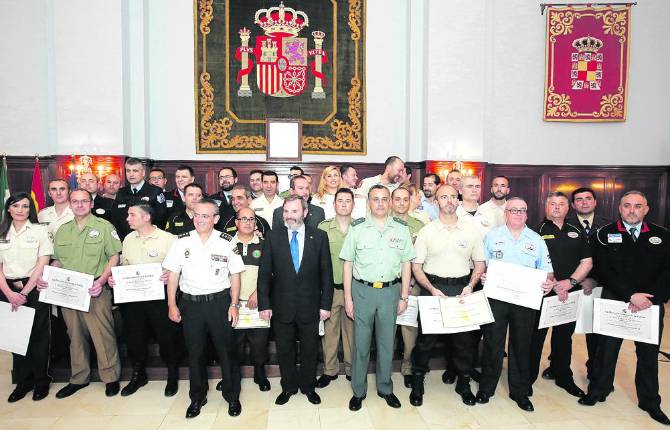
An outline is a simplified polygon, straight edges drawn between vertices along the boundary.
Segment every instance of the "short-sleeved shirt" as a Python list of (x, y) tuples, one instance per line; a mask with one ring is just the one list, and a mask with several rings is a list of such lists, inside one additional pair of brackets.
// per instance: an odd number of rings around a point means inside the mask
[(470, 213), (460, 205), (456, 209), (456, 214), (458, 218), (470, 223), (477, 228), (481, 235), (482, 239), (495, 227), (495, 221), (494, 217), (485, 212), (481, 211), (480, 207), (478, 207), (474, 214)]
[(245, 269), (241, 274), (241, 281), (240, 300), (248, 300), (249, 296), (255, 291), (257, 287), (258, 271), (262, 254), (263, 244), (264, 241), (254, 234), (250, 242), (246, 243), (242, 242), (237, 234), (233, 237), (232, 244), (236, 253), (242, 257)]
[(271, 227), (273, 224), (273, 213), (275, 209), (283, 205), (283, 199), (279, 195), (275, 195), (272, 201), (268, 201), (265, 195), (261, 194), (260, 196), (252, 201), (250, 207), (254, 211), (255, 215), (263, 217), (268, 223)]
[(557, 281), (568, 279), (579, 265), (582, 259), (591, 258), (591, 250), (587, 240), (581, 233), (579, 228), (567, 222), (560, 228), (550, 220), (546, 219), (534, 230), (542, 237), (546, 244), (551, 258), (554, 275)]
[(505, 211), (506, 203), (501, 206), (496, 205), (492, 200), (490, 200), (479, 206), (479, 211), (490, 215), (495, 221), (495, 227), (501, 226), (505, 224)]
[(414, 243), (420, 230), (425, 226), (424, 222), (412, 216), (408, 216), (406, 222), (409, 229), (412, 240), (412, 243)]
[(402, 269), (402, 263), (410, 261), (415, 257), (410, 231), (405, 222), (397, 218), (387, 217), (384, 227), (380, 231), (372, 216), (352, 222), (339, 256), (344, 260), (353, 262), (353, 278), (369, 282), (387, 282), (392, 281), (400, 277)]
[(63, 268), (92, 275), (97, 278), (102, 274), (110, 258), (122, 251), (122, 245), (117, 232), (112, 224), (101, 218), (91, 215), (87, 219), (83, 229), (79, 230), (75, 219), (59, 227), (54, 239), (54, 259), (59, 260)]
[(154, 230), (146, 236), (140, 236), (137, 231), (132, 231), (123, 241), (121, 260), (121, 265), (128, 265), (157, 263), (161, 264), (165, 259), (170, 248), (177, 237), (154, 226)]
[(485, 256), (487, 265), (493, 259), (537, 269), (543, 270), (547, 272), (553, 272), (553, 269), (547, 246), (542, 238), (536, 233), (526, 226), (524, 228), (516, 240), (506, 225), (490, 230), (484, 240), (484, 244)]
[(381, 179), (382, 175), (380, 174), (375, 176), (366, 178), (362, 180), (358, 189), (356, 189), (355, 193), (364, 197), (367, 199), (370, 188), (375, 185), (384, 185), (389, 191), (391, 193), (397, 188), (401, 185), (397, 183), (386, 184), (382, 184)]
[(69, 204), (60, 215), (57, 214), (55, 206), (50, 206), (41, 210), (38, 214), (38, 221), (47, 226), (48, 232), (52, 242), (58, 229), (64, 224), (74, 219), (74, 215)]
[(207, 241), (203, 244), (197, 232), (193, 231), (179, 235), (178, 239), (174, 241), (163, 264), (164, 268), (172, 272), (181, 273), (179, 285), (182, 292), (193, 295), (204, 295), (219, 292), (230, 288), (229, 274), (241, 273), (245, 268), (241, 257), (234, 252), (234, 248), (231, 242), (232, 237), (216, 230), (212, 231)]
[(333, 269), (333, 282), (336, 284), (343, 284), (343, 269), (344, 261), (340, 258), (340, 254), (346, 235), (350, 228), (348, 228), (346, 232), (342, 232), (340, 229), (336, 218), (331, 218), (321, 222), (318, 226), (318, 228), (326, 232), (328, 236), (330, 249), (331, 261)]
[(179, 235), (190, 231), (194, 229), (194, 225), (193, 220), (187, 213), (185, 209), (184, 209), (179, 212), (172, 212), (168, 218), (165, 226), (165, 230), (170, 233), (174, 235)]
[(2, 265), (4, 276), (9, 279), (17, 279), (29, 277), (31, 276), (37, 263), (38, 258), (42, 256), (49, 256), (53, 254), (53, 246), (48, 231), (47, 226), (36, 224), (27, 221), (17, 232), (11, 223), (5, 239), (0, 239), (0, 262)]
[(468, 222), (459, 219), (454, 226), (445, 225), (439, 218), (426, 225), (419, 233), (415, 243), (416, 257), (413, 262), (423, 265), (423, 269), (425, 273), (445, 278), (458, 278), (470, 274), (470, 261), (484, 261), (485, 257), (482, 238), (479, 231)]

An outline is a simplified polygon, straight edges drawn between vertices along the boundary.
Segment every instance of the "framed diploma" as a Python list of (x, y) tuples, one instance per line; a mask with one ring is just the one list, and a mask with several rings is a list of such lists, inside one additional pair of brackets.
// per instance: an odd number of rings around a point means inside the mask
[(658, 305), (653, 305), (649, 308), (635, 313), (630, 311), (627, 303), (620, 301), (604, 299), (594, 299), (594, 309), (593, 332), (598, 334), (640, 342), (659, 345), (659, 318), (660, 314)]
[(496, 260), (491, 260), (488, 265), (486, 275), (486, 281), (484, 284), (484, 291), (487, 297), (509, 303), (538, 310), (540, 309), (543, 296), (541, 285), (546, 281), (547, 273), (541, 270)]
[(280, 161), (301, 161), (302, 155), (302, 120), (298, 119), (274, 119), (268, 118), (266, 121), (267, 160)]
[(44, 266), (43, 279), (47, 281), (48, 287), (40, 292), (38, 301), (68, 308), (85, 312), (88, 312), (91, 297), (88, 291), (93, 284), (94, 278), (92, 275), (50, 266)]
[(115, 283), (113, 290), (115, 303), (139, 302), (165, 299), (165, 290), (164, 285), (160, 278), (162, 274), (162, 268), (160, 264), (156, 263), (143, 264), (112, 267), (112, 273)]
[(583, 296), (582, 291), (574, 291), (569, 293), (565, 302), (561, 302), (557, 296), (545, 297), (542, 303), (541, 312), (538, 327), (539, 329), (551, 327), (576, 321), (580, 312), (581, 306), (581, 300)]

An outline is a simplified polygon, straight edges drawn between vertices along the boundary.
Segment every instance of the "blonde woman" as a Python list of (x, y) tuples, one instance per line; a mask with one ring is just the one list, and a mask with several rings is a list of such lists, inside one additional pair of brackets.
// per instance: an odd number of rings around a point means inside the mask
[(318, 187), (317, 193), (313, 195), (311, 203), (324, 209), (325, 215), (325, 219), (329, 219), (335, 217), (334, 204), (334, 197), (342, 182), (339, 168), (334, 166), (329, 166), (323, 169)]

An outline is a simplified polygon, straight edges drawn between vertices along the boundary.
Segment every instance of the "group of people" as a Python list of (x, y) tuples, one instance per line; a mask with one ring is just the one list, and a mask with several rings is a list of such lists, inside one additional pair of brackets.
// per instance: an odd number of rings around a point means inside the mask
[[(596, 286), (603, 286), (602, 297), (625, 301), (633, 313), (660, 304), (660, 336), (663, 328), (663, 305), (670, 296), (670, 238), (667, 230), (644, 220), (650, 208), (643, 192), (630, 190), (619, 199), (619, 218), (612, 222), (595, 214), (596, 192), (580, 187), (569, 196), (557, 191), (546, 196), (545, 218), (537, 227), (527, 227), (528, 205), (522, 197), (510, 197), (510, 181), (502, 175), (491, 179), (489, 200), (480, 205), (481, 178), (450, 171), (445, 184), (434, 172), (424, 175), (421, 189), (411, 182), (411, 172), (399, 157), (388, 157), (381, 174), (359, 181), (354, 165), (325, 168), (312, 194), (312, 178), (296, 165), (290, 169), (288, 191), (278, 193), (279, 176), (273, 171), (250, 171), (248, 185), (239, 184), (236, 169), (224, 166), (218, 173), (219, 191), (208, 196), (189, 165), (176, 168), (174, 189), (166, 192), (167, 176), (161, 169), (151, 169), (147, 177), (142, 161), (129, 157), (125, 163), (126, 186), (119, 189), (119, 177), (110, 174), (102, 183), (91, 172), (80, 176), (76, 191), (62, 178), (49, 181), (48, 192), (54, 204), (37, 213), (29, 193), (13, 193), (8, 200), (0, 228), (0, 298), (15, 308), (28, 305), (36, 310), (27, 355), (13, 355), (14, 390), (8, 400), (15, 403), (32, 391), (34, 401), (49, 395), (50, 306), (38, 301), (38, 290), (50, 288), (42, 273), (46, 264), (93, 275), (89, 312), (59, 307), (58, 313), (68, 330), (71, 371), (70, 382), (56, 393), (57, 399), (70, 396), (89, 385), (91, 342), (95, 348), (98, 372), (108, 396), (131, 395), (147, 383), (147, 343), (153, 330), (168, 372), (165, 397), (177, 394), (181, 343), (188, 355), (190, 404), (185, 417), (196, 417), (208, 400), (207, 355), (209, 341), (224, 376), (217, 386), (227, 403), (230, 416), (240, 415), (240, 353), (248, 343), (254, 368), (254, 381), (262, 392), (271, 389), (266, 374), (269, 332), (267, 328), (235, 330), (242, 303), (272, 325), (281, 376), (281, 392), (274, 403), (283, 405), (299, 391), (313, 404), (321, 403), (319, 393), (341, 374), (338, 350), (342, 344), (344, 373), (352, 388), (349, 410), (359, 411), (367, 395), (367, 374), (374, 335), (376, 392), (392, 408), (401, 408), (391, 378), (397, 316), (406, 311), (410, 295), (466, 296), (482, 288), (488, 264), (492, 259), (547, 271), (542, 293), (566, 300), (568, 292), (582, 289), (587, 296)], [(495, 321), (476, 330), (446, 335), (423, 334), (420, 327), (400, 326), (403, 349), (401, 371), (412, 405), (421, 406), (425, 395), (424, 378), (437, 345), (445, 344), (443, 383), (452, 384), (466, 406), (486, 403), (494, 396), (507, 353), (509, 395), (523, 411), (532, 411), (533, 384), (538, 376), (547, 329), (537, 329), (539, 312), (519, 305), (488, 298)], [(550, 365), (541, 374), (588, 407), (604, 401), (611, 392), (621, 339), (587, 334), (589, 387), (586, 393), (575, 384), (571, 370), (573, 323), (552, 327)], [(134, 373), (126, 386), (119, 386), (121, 368), (112, 310), (113, 266), (161, 263), (167, 299), (121, 304), (125, 342)], [(636, 342), (637, 367), (635, 380), (639, 405), (656, 421), (670, 425), (660, 406), (657, 357), (660, 346)], [(323, 355), (323, 371), (317, 379), (319, 346)], [(472, 379), (479, 383), (476, 395), (471, 388)]]

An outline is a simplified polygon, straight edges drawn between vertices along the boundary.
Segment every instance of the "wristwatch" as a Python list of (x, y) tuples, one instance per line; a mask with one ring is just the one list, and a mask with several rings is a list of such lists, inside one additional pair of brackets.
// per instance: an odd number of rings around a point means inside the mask
[(407, 296), (405, 297), (401, 297), (400, 300), (407, 302), (408, 302), (409, 298)]
[(233, 307), (238, 309), (241, 308), (241, 304), (239, 303), (231, 303), (230, 307)]
[(569, 280), (572, 287), (574, 287), (578, 285), (578, 281), (575, 279), (571, 277), (570, 276)]

